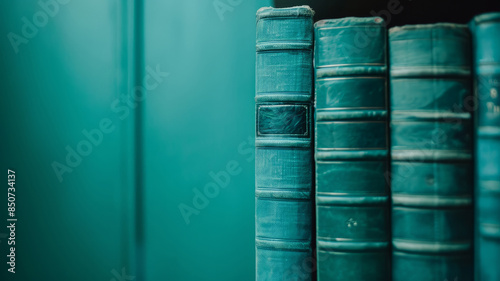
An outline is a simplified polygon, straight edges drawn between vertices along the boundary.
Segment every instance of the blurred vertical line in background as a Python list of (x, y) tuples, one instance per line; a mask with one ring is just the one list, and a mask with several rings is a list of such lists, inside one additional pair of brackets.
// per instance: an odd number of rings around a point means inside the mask
[[(136, 265), (136, 212), (135, 199), (136, 187), (135, 140), (134, 136), (135, 130), (136, 116), (135, 111), (130, 110), (131, 118), (123, 120), (123, 124), (120, 138), (121, 142), (120, 155), (121, 159), (120, 164), (120, 181), (122, 201), (121, 210), (121, 231), (122, 235), (121, 244), (121, 263), (126, 268), (128, 273), (132, 276), (136, 276), (137, 272)], [(127, 100), (131, 98), (131, 92), (134, 86), (135, 81), (134, 76), (134, 31), (134, 0), (120, 0), (118, 3), (116, 27), (116, 38), (117, 73), (116, 81), (117, 85), (117, 98), (119, 98), (121, 104), (127, 104)]]
[[(135, 219), (136, 265), (136, 280), (145, 280), (145, 246), (144, 223), (144, 202), (143, 151), (143, 110), (144, 106), (143, 102), (137, 102), (137, 106), (135, 112), (134, 124), (135, 128), (134, 132), (135, 146), (134, 160), (135, 166)], [(133, 59), (132, 57), (133, 88), (127, 93), (134, 96), (135, 87), (143, 86), (144, 66), (144, 54), (143, 50), (144, 44), (144, 28), (143, 19), (144, 9), (143, 0), (130, 0), (133, 5), (133, 35), (129, 38), (133, 45), (132, 49)]]
[[(127, 274), (137, 280), (145, 280), (144, 272), (145, 264), (144, 218), (143, 161), (143, 142), (142, 138), (143, 132), (143, 105), (140, 101), (130, 110), (131, 118), (125, 119), (121, 138), (124, 144), (121, 149), (122, 189), (122, 212), (122, 263), (126, 268)], [(136, 87), (143, 86), (144, 67), (143, 42), (143, 0), (120, 0), (119, 5), (119, 11), (117, 41), (117, 53), (119, 64), (117, 78), (119, 99), (122, 104), (128, 105), (130, 101), (134, 102), (134, 91)]]

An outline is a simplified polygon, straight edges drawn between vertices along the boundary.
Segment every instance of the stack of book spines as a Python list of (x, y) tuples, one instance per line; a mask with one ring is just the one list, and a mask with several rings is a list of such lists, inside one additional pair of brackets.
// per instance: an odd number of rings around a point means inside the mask
[[(345, 19), (319, 21), (315, 25), (315, 53), (316, 93), (315, 98), (316, 136), (316, 196), (317, 218), (318, 280), (386, 280), (390, 279), (389, 260), (390, 231), (389, 212), (389, 188), (384, 176), (388, 163), (386, 67), (386, 31), (382, 18), (343, 18)], [(367, 40), (360, 43), (360, 37)]]
[(413, 25), (389, 29), (391, 92), (392, 200), (393, 280), (473, 280), (472, 244), (473, 215), (472, 208), (473, 181), (472, 164), (472, 127), (471, 116), (464, 103), (472, 94), (471, 79), (471, 59), (470, 36), (467, 26), (455, 24), (434, 24), (430, 25)]
[[(477, 280), (500, 280), (500, 182), (500, 13), (488, 13), (474, 18), (471, 25), (473, 39), (466, 25), (447, 23), (396, 27), (389, 31), (390, 114), (382, 94), (386, 91), (385, 28), (381, 18), (370, 23), (374, 18), (348, 18), (320, 21), (315, 24), (315, 130), (317, 241), (317, 280), (433, 280), (473, 280), (473, 221), (476, 214), (477, 253), (476, 258)], [(312, 55), (311, 29), (313, 12), (304, 7), (285, 9), (263, 9), (258, 16), (257, 65), (270, 65), (257, 70), (257, 153), (256, 180), (257, 280), (289, 280), (314, 278), (303, 272), (304, 261), (310, 261), (309, 240), (295, 238), (305, 234), (307, 228), (314, 225), (301, 210), (309, 210), (303, 206), (311, 195), (304, 171), (313, 171), (314, 162), (296, 160), (309, 158), (311, 136), (290, 123), (302, 124), (302, 117), (312, 113), (306, 109), (311, 96), (312, 77), (306, 75)], [(473, 132), (474, 124), (471, 112), (477, 106), (476, 213), (473, 212), (474, 173)], [(388, 206), (387, 181), (392, 183), (392, 220), (387, 215)], [(390, 141), (381, 126), (390, 116)], [(392, 258), (386, 253), (389, 246), (384, 237), (392, 241)], [(286, 177), (270, 171), (288, 171)], [(294, 121), (286, 123), (275, 121), (281, 118)], [(471, 87), (473, 72), (475, 76), (475, 88)], [(286, 251), (301, 252), (294, 256)], [(290, 206), (279, 205), (286, 200)], [(391, 225), (393, 231), (383, 231)], [(382, 33), (385, 40), (377, 40)], [(307, 9), (306, 17), (300, 14)]]
[(477, 246), (476, 253), (477, 271), (477, 280), (483, 280), (487, 281), (500, 280), (500, 268), (498, 264), (500, 260), (500, 96), (500, 13), (489, 13), (475, 17), (471, 22), (471, 28), (473, 36), (474, 52), (475, 86), (477, 102), (477, 140), (476, 144), (477, 154), (476, 166), (477, 176), (476, 204)]
[(312, 114), (311, 110), (312, 90), (312, 81), (313, 11), (306, 6), (285, 9), (263, 8), (257, 12), (256, 103), (256, 235), (256, 272), (257, 280), (311, 280), (313, 272), (303, 268), (303, 264), (312, 259), (313, 228), (314, 215), (313, 208), (313, 181)]

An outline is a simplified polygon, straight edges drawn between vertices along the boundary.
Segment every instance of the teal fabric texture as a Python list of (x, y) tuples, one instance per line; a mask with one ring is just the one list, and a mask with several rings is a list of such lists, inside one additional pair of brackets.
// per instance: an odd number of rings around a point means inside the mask
[(473, 280), (473, 213), (472, 209), (473, 181), (472, 140), (472, 120), (468, 101), (472, 96), (471, 73), (471, 41), (469, 29), (465, 25), (442, 23), (429, 25), (413, 25), (391, 28), (389, 34), (391, 106), (391, 158), (393, 273), (393, 280), (417, 281)]
[(315, 25), (315, 132), (316, 184), (317, 252), (317, 272), (318, 280), (329, 280), (384, 281), (390, 279), (390, 198), (388, 182), (384, 177), (388, 167), (387, 81), (386, 30), (384, 20), (378, 17), (369, 18), (349, 18), (318, 21)]
[(312, 260), (313, 227), (313, 184), (312, 109), (311, 105), (313, 74), (312, 64), (313, 52), (313, 11), (306, 6), (280, 9), (262, 7), (257, 13), (256, 60), (256, 153), (255, 174), (256, 188), (255, 193), (256, 239), (256, 280), (312, 280), (313, 271), (309, 266), (303, 267)]
[(474, 54), (475, 86), (477, 102), (476, 153), (477, 157), (476, 166), (477, 175), (476, 186), (476, 223), (477, 227), (476, 236), (476, 266), (477, 280), (486, 281), (500, 280), (500, 268), (498, 264), (500, 260), (500, 99), (499, 95), (500, 89), (500, 13), (490, 13), (477, 16), (471, 22), (471, 29), (473, 37)]

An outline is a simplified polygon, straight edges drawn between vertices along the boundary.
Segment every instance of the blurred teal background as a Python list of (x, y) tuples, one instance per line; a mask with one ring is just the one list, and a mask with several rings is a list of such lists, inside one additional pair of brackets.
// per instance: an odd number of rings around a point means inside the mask
[[(0, 165), (5, 176), (0, 198), (0, 280), (254, 280), (254, 166), (253, 155), (254, 109), (255, 13), (260, 6), (270, 6), (271, 1), (257, 0), (113, 1), (91, 0), (42, 0), (38, 1), (1, 1), (0, 6), (0, 91)], [(7, 184), (7, 168), (16, 171), (16, 274), (8, 273)], [(148, 91), (137, 89), (143, 82)]]

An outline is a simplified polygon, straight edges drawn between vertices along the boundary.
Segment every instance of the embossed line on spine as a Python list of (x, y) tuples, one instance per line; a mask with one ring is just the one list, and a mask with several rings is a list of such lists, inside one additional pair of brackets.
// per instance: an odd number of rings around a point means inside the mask
[(286, 147), (305, 148), (311, 148), (312, 144), (311, 139), (306, 139), (302, 140), (298, 139), (278, 139), (260, 138), (256, 138), (255, 143), (256, 147), (275, 147), (275, 148), (279, 147), (288, 148)]
[(257, 187), (255, 191), (255, 196), (260, 199), (265, 199), (274, 200), (272, 199), (281, 200), (285, 200), (289, 199), (296, 200), (310, 200), (312, 195), (312, 186), (308, 187), (297, 190), (284, 190), (274, 189), (262, 187)]
[(271, 51), (288, 50), (306, 50), (311, 51), (313, 46), (313, 43), (308, 40), (309, 41), (269, 41), (261, 42), (256, 44), (256, 48), (257, 52)]
[(373, 206), (378, 205), (382, 206), (386, 205), (389, 201), (389, 195), (381, 196), (365, 196), (367, 195), (359, 196), (339, 196), (334, 194), (323, 192), (317, 192), (316, 201), (317, 205), (346, 206), (353, 206), (351, 207), (360, 206)]
[(452, 120), (460, 120), (467, 121), (471, 120), (471, 114), (467, 112), (461, 112), (439, 111), (434, 111), (402, 110), (393, 110), (391, 113), (391, 119), (394, 121), (398, 121), (402, 120), (407, 121), (437, 121), (448, 122)]
[(255, 242), (256, 247), (260, 249), (278, 250), (287, 251), (292, 251), (307, 252), (311, 251), (311, 240), (291, 240), (279, 239), (281, 240), (267, 238), (263, 237), (256, 237)]
[(467, 241), (444, 242), (442, 241), (438, 242), (410, 240), (393, 238), (392, 244), (395, 250), (400, 251), (405, 251), (415, 253), (439, 254), (448, 253), (464, 252), (472, 250), (472, 241), (467, 240)]
[(402, 206), (418, 208), (431, 208), (433, 209), (442, 207), (443, 208), (455, 208), (468, 207), (472, 205), (472, 198), (470, 195), (454, 196), (432, 195), (424, 195), (402, 194), (393, 194), (392, 199), (393, 205), (398, 206)]
[(496, 139), (500, 138), (500, 127), (492, 126), (479, 126), (478, 129), (478, 137), (482, 139), (486, 138), (491, 139), (491, 138)]
[(391, 156), (393, 161), (420, 162), (468, 162), (472, 160), (472, 152), (468, 150), (454, 151), (456, 150), (436, 150), (426, 149), (404, 150), (397, 150), (393, 148), (391, 152)]
[(415, 66), (411, 67), (404, 66), (391, 66), (389, 73), (390, 73), (391, 78), (395, 79), (402, 78), (429, 79), (452, 78), (460, 78), (465, 79), (469, 77), (472, 73), (472, 68), (469, 66), (432, 66), (434, 67), (423, 66), (419, 67)]
[(342, 79), (386, 79), (387, 69), (386, 64), (374, 63), (368, 63), (364, 64), (347, 64), (325, 65), (315, 65), (316, 73), (316, 79), (319, 80)]
[(486, 223), (479, 223), (479, 232), (482, 237), (488, 239), (500, 240), (500, 223), (493, 223), (490, 222)]
[(316, 149), (316, 157), (317, 163), (322, 163), (328, 161), (373, 161), (386, 160), (388, 156), (388, 152), (386, 149), (382, 150), (363, 150), (347, 151), (343, 151), (335, 150), (337, 151), (328, 150), (324, 150)]
[[(491, 199), (496, 197), (496, 203), (500, 202), (500, 180), (483, 180), (479, 179), (479, 198), (483, 198), (487, 197)], [(479, 221), (479, 233), (483, 238), (488, 239), (500, 240), (500, 221), (493, 222), (491, 221), (483, 222)]]
[(482, 191), (486, 192), (491, 193), (492, 196), (500, 196), (500, 179), (490, 180), (482, 178), (480, 178), (479, 181), (479, 189)]
[(373, 121), (385, 121), (387, 118), (387, 112), (385, 109), (375, 110), (360, 110), (356, 109), (350, 110), (322, 110), (318, 109), (316, 112), (316, 119), (319, 123), (319, 121), (364, 121), (368, 122)]
[(267, 92), (258, 92), (256, 95), (255, 99), (257, 103), (266, 102), (311, 102), (312, 98), (312, 96), (311, 92), (275, 92), (271, 93)]
[(317, 241), (317, 245), (318, 249), (322, 251), (343, 252), (362, 252), (364, 253), (372, 251), (384, 251), (388, 249), (390, 245), (390, 242), (370, 241), (329, 241), (323, 240), (318, 237)]

